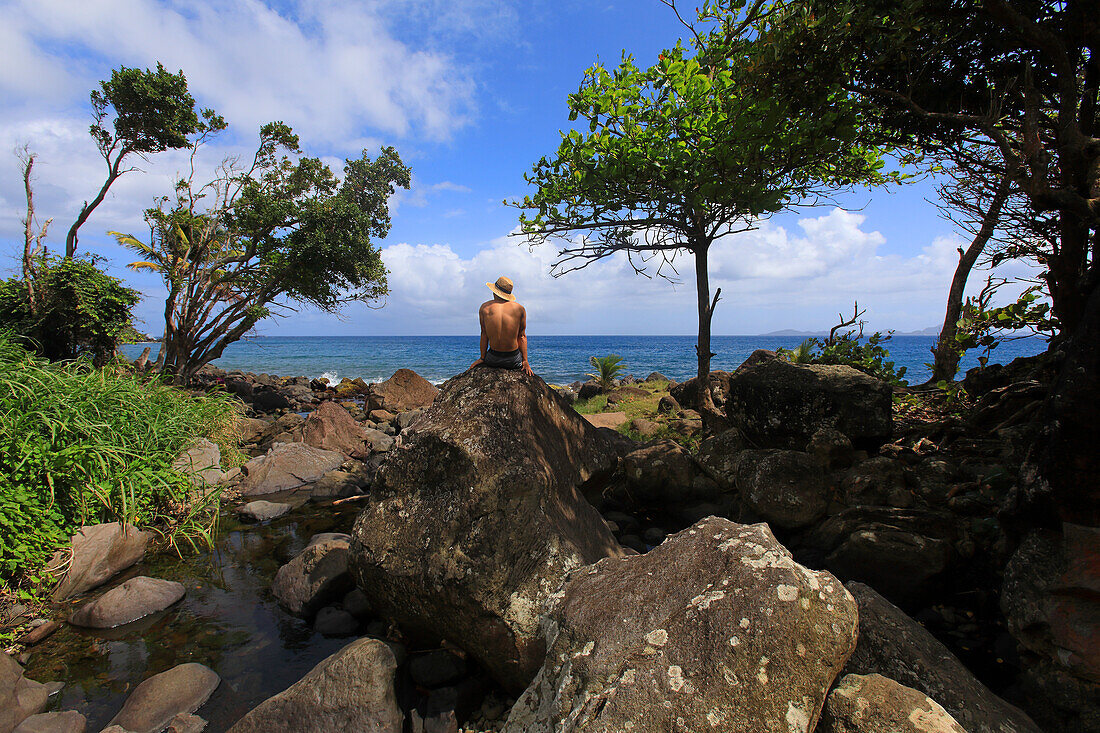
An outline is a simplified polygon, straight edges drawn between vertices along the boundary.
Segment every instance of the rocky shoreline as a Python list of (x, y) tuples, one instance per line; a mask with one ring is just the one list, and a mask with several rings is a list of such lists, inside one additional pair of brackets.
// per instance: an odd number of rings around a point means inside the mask
[[(225, 472), (214, 444), (199, 443), (180, 458), (200, 504), (213, 488), (241, 520), (265, 524), (312, 506), (350, 503), (362, 508), (350, 533), (320, 532), (276, 572), (270, 589), (281, 607), (328, 637), (360, 637), (239, 720), (231, 730), (526, 731), (574, 730), (973, 731), (1100, 730), (1095, 529), (1035, 526), (1015, 508), (1034, 428), (1029, 421), (1051, 367), (1038, 357), (968, 376), (972, 410), (929, 417), (894, 415), (892, 388), (850, 368), (792, 364), (760, 351), (733, 373), (713, 372), (707, 385), (725, 423), (705, 437), (693, 405), (697, 380), (671, 385), (658, 374), (605, 391), (593, 383), (551, 388), (540, 379), (491, 369), (472, 369), (437, 388), (407, 369), (373, 385), (204, 369), (200, 382), (236, 393), (251, 409), (239, 426), (247, 463)], [(148, 678), (132, 692), (107, 731), (202, 730), (202, 706), (218, 686), (217, 671), (196, 660)], [(88, 593), (143, 557), (150, 538), (131, 528), (102, 525), (84, 529), (61, 558), (56, 600)], [(187, 589), (169, 581), (137, 577), (94, 597), (64, 621), (87, 626), (118, 627), (177, 603)], [(0, 731), (85, 730), (76, 713), (44, 713), (49, 693), (4, 655), (0, 694), (14, 712), (0, 719)], [(656, 412), (623, 425), (640, 443), (610, 428), (627, 417), (614, 409), (644, 398), (657, 402)], [(570, 404), (604, 391), (610, 411), (583, 417)], [(32, 654), (50, 631), (26, 641)]]

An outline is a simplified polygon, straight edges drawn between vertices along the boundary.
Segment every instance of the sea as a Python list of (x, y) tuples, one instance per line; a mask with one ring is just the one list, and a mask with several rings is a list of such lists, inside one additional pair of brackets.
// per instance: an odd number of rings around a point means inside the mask
[[(478, 356), (479, 336), (328, 336), (324, 337), (255, 337), (232, 344), (214, 364), (220, 368), (281, 376), (325, 377), (335, 382), (344, 377), (378, 383), (400, 368), (410, 368), (436, 385), (465, 370)], [(696, 373), (695, 337), (679, 335), (655, 336), (583, 336), (529, 336), (529, 359), (533, 370), (552, 384), (565, 384), (584, 379), (591, 370), (590, 357), (616, 354), (622, 357), (627, 373), (642, 379), (654, 371), (681, 382)], [(762, 335), (754, 336), (712, 336), (712, 369), (732, 371), (756, 349), (796, 348), (806, 337), (802, 335)], [(929, 378), (933, 335), (895, 335), (885, 344), (897, 368), (906, 367), (904, 378), (911, 384), (921, 384)], [(1001, 342), (990, 354), (990, 363), (1006, 363), (1019, 356), (1033, 355), (1045, 351), (1046, 341), (1040, 337)], [(137, 359), (145, 345), (135, 344), (122, 347), (126, 358)], [(973, 350), (963, 358), (962, 371), (977, 366), (979, 353)], [(158, 345), (152, 344), (154, 358)]]

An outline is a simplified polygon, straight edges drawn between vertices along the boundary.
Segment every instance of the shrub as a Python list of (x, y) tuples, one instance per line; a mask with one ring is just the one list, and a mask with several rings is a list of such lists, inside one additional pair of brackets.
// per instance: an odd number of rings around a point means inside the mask
[(175, 458), (200, 435), (229, 446), (236, 421), (237, 406), (227, 395), (193, 397), (179, 390), (111, 369), (93, 369), (85, 360), (53, 365), (34, 356), (8, 335), (0, 334), (0, 497), (0, 586), (33, 573), (82, 525), (117, 520), (159, 529), (170, 543), (208, 538), (213, 516), (190, 505), (190, 481), (170, 467)]
[(6, 330), (25, 338), (36, 352), (52, 361), (75, 358), (84, 355), (90, 356), (95, 364), (102, 365), (112, 356), (119, 341), (130, 325), (130, 312), (139, 297), (137, 292), (124, 286), (121, 281), (104, 273), (91, 260), (67, 258), (63, 259), (50, 258), (40, 262), (32, 285), (40, 290), (40, 304), (38, 308), (31, 308), (26, 281), (19, 278), (0, 282), (0, 330)]
[(592, 378), (603, 388), (612, 388), (615, 379), (625, 370), (625, 365), (622, 361), (622, 357), (615, 354), (611, 354), (605, 357), (590, 356), (590, 362), (596, 370), (596, 372), (585, 375)]

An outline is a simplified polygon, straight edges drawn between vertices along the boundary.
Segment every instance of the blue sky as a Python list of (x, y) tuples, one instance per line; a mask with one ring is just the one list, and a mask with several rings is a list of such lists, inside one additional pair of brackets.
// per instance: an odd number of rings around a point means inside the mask
[[(183, 69), (201, 106), (212, 106), (226, 117), (231, 129), (206, 151), (203, 164), (213, 167), (226, 155), (248, 153), (260, 123), (282, 118), (299, 132), (306, 152), (338, 163), (362, 149), (394, 144), (414, 171), (414, 187), (393, 199), (394, 227), (382, 245), (392, 291), (383, 309), (350, 306), (340, 317), (307, 311), (263, 325), (262, 334), (475, 334), (477, 305), (488, 296), (483, 283), (505, 273), (514, 279), (534, 334), (689, 334), (697, 327), (690, 265), (678, 286), (639, 277), (616, 260), (556, 280), (548, 274), (554, 251), (528, 248), (512, 236), (518, 213), (500, 203), (524, 194), (523, 174), (539, 156), (552, 153), (567, 122), (566, 95), (577, 88), (584, 69), (598, 59), (613, 65), (625, 49), (646, 65), (681, 36), (682, 27), (659, 0), (596, 3), (571, 0), (380, 0), (169, 2), (154, 0), (0, 0), (0, 234), (0, 274), (16, 273), (24, 205), (16, 148), (27, 144), (40, 155), (35, 184), (39, 218), (55, 217), (48, 241), (56, 252), (82, 201), (92, 196), (103, 180), (103, 166), (88, 135), (88, 92), (118, 65)], [(777, 216), (749, 234), (719, 245), (712, 255), (712, 283), (724, 288), (713, 326), (717, 334), (751, 334), (786, 328), (825, 329), (858, 298), (873, 327), (915, 330), (939, 323), (959, 241), (926, 198), (935, 197), (930, 182), (921, 182), (892, 191), (854, 192), (840, 199), (847, 210), (824, 208)], [(106, 256), (112, 271), (146, 294), (135, 313), (151, 333), (160, 333), (163, 288), (157, 278), (124, 270), (128, 257), (104, 233), (113, 228), (144, 235), (140, 212), (165, 192), (184, 158), (170, 152), (153, 158), (121, 181), (81, 231), (82, 250)]]

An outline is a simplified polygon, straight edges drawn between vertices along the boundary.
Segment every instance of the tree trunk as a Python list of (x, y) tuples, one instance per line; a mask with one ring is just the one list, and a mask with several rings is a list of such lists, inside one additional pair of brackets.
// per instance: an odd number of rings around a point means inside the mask
[(119, 167), (125, 153), (121, 151), (113, 164), (108, 158), (108, 177), (96, 196), (90, 203), (85, 202), (69, 231), (66, 238), (66, 258), (72, 258), (75, 254), (78, 242), (77, 234), (79, 229), (87, 220), (104, 199), (106, 194), (114, 181), (120, 177)]
[(955, 271), (949, 291), (945, 318), (939, 337), (933, 350), (934, 362), (930, 383), (953, 380), (957, 373), (960, 356), (955, 344), (958, 328), (957, 324), (961, 313), (965, 289), (970, 272), (996, 229), (1004, 205), (1008, 197), (1010, 186), (1010, 176), (1007, 172), (1001, 180), (988, 209), (983, 217), (982, 225), (965, 252), (960, 252), (960, 261)]
[(696, 408), (703, 418), (704, 425), (708, 432), (717, 432), (727, 427), (725, 419), (715, 406), (711, 392), (709, 379), (711, 356), (711, 326), (713, 313), (720, 296), (720, 287), (712, 299), (710, 295), (708, 264), (709, 242), (703, 242), (693, 247), (696, 273), (698, 310), (697, 373)]

